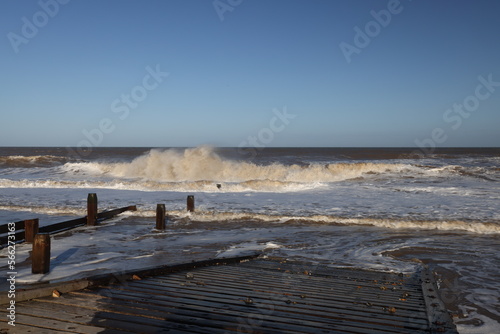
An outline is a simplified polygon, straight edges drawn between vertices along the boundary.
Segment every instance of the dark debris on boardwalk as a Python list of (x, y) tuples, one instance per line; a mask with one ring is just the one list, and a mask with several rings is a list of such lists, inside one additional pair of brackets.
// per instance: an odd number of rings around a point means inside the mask
[[(16, 308), (16, 327), (7, 333), (231, 333), (448, 333), (458, 333), (436, 292), (437, 288), (430, 273), (425, 269), (412, 275), (326, 267), (303, 263), (258, 258), (232, 264), (195, 267), (155, 276), (133, 275), (130, 280), (116, 282), (62, 294), (58, 297), (44, 297), (17, 303)], [(8, 329), (5, 308), (2, 308), (1, 330)]]

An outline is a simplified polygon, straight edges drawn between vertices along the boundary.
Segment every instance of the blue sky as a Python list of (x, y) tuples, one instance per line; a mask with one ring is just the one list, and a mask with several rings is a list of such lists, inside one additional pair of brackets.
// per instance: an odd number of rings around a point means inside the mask
[(205, 144), (220, 146), (500, 146), (500, 1), (407, 0), (362, 1), (358, 0), (188, 0), (140, 1), (56, 0), (22, 1), (6, 0), (0, 2), (1, 53), (0, 102), (0, 146), (195, 146)]

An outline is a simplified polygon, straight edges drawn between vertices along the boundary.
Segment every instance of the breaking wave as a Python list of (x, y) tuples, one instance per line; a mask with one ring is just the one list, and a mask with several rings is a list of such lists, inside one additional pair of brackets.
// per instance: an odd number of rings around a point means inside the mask
[(146, 154), (126, 163), (100, 163), (96, 162), (82, 163), (68, 163), (63, 166), (67, 172), (94, 175), (99, 174), (117, 178), (161, 182), (189, 182), (210, 181), (214, 182), (261, 183), (267, 182), (276, 184), (283, 183), (305, 183), (334, 182), (358, 178), (368, 174), (375, 174), (391, 172), (397, 172), (414, 167), (410, 165), (379, 163), (336, 163), (330, 164), (286, 165), (278, 163), (266, 165), (258, 165), (251, 162), (229, 160), (221, 158), (211, 147), (200, 147), (181, 151), (172, 149), (168, 150), (152, 150)]
[(47, 155), (38, 155), (34, 156), (0, 156), (0, 166), (6, 168), (22, 168), (45, 167), (51, 167), (63, 164), (69, 161), (68, 157), (61, 156)]
[[(485, 168), (450, 165), (438, 166), (413, 165), (408, 163), (360, 162), (310, 163), (298, 162), (294, 164), (279, 163), (278, 158), (276, 163), (259, 164), (249, 161), (222, 158), (211, 146), (186, 149), (154, 149), (128, 162), (104, 161), (79, 161), (66, 157), (50, 155), (44, 156), (12, 156), (0, 157), (0, 166), (5, 168), (1, 174), (8, 175), (19, 173), (20, 177), (0, 179), (0, 188), (84, 188), (151, 191), (169, 191), (188, 192), (192, 191), (209, 192), (223, 191), (228, 192), (288, 192), (309, 190), (324, 187), (331, 183), (345, 181), (359, 181), (364, 179), (381, 180), (400, 178), (430, 177), (437, 178), (454, 176), (479, 178), (488, 181), (500, 181), (500, 173), (492, 167)], [(28, 172), (23, 168), (45, 167)]]
[[(451, 231), (465, 231), (480, 234), (500, 234), (500, 224), (493, 222), (467, 221), (457, 220), (417, 220), (362, 217), (356, 218), (325, 215), (295, 216), (285, 215), (273, 215), (244, 212), (224, 212), (204, 211), (190, 212), (175, 210), (166, 212), (171, 220), (180, 222), (185, 221), (206, 222), (216, 224), (233, 221), (275, 223), (283, 224), (292, 223), (339, 224), (340, 225), (357, 225), (372, 226), (384, 228), (395, 229), (430, 230)], [(157, 211), (149, 210), (125, 213), (124, 216), (132, 216), (155, 217)]]

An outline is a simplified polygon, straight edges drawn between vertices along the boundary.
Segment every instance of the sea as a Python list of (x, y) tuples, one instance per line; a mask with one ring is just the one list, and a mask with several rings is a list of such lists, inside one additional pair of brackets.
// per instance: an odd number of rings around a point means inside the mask
[[(411, 273), (423, 264), (428, 265), (437, 277), (443, 299), (452, 315), (460, 333), (500, 333), (500, 148), (445, 148), (421, 150), (413, 148), (223, 148), (203, 146), (190, 148), (82, 148), (0, 147), (0, 224), (39, 217), (42, 226), (86, 215), (86, 200), (89, 193), (97, 193), (100, 211), (137, 204), (137, 211), (124, 213), (93, 228), (79, 228), (54, 237), (52, 243), (53, 269), (48, 277), (54, 280), (78, 277), (97, 271), (113, 270), (212, 257), (237, 255), (253, 252), (323, 265)], [(29, 245), (17, 244), (18, 282), (30, 282), (34, 277), (23, 264), (29, 256)], [(157, 204), (165, 204), (167, 211), (167, 229), (161, 232), (154, 229)], [(0, 251), (0, 277), (7, 268), (7, 250)], [(186, 199), (191, 194), (195, 199), (195, 212), (186, 211)]]

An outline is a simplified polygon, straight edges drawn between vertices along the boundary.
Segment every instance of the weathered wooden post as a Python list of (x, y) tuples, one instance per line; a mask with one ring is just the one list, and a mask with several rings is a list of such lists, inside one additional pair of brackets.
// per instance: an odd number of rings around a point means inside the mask
[(160, 230), (164, 230), (165, 228), (165, 221), (166, 211), (165, 204), (157, 204), (156, 213), (156, 229)]
[(40, 219), (36, 218), (35, 219), (25, 220), (24, 222), (25, 238), (25, 242), (32, 243), (33, 243), (35, 235), (38, 233), (39, 229), (39, 220)]
[(38, 233), (34, 238), (32, 256), (32, 274), (44, 274), (50, 272), (50, 247), (51, 249), (50, 235), (47, 233)]
[(188, 197), (187, 195), (187, 211), (192, 212), (194, 212), (195, 208), (195, 204), (194, 197), (193, 195), (189, 195)]
[(97, 222), (97, 195), (94, 193), (90, 193), (88, 194), (87, 203), (87, 226), (95, 226)]

